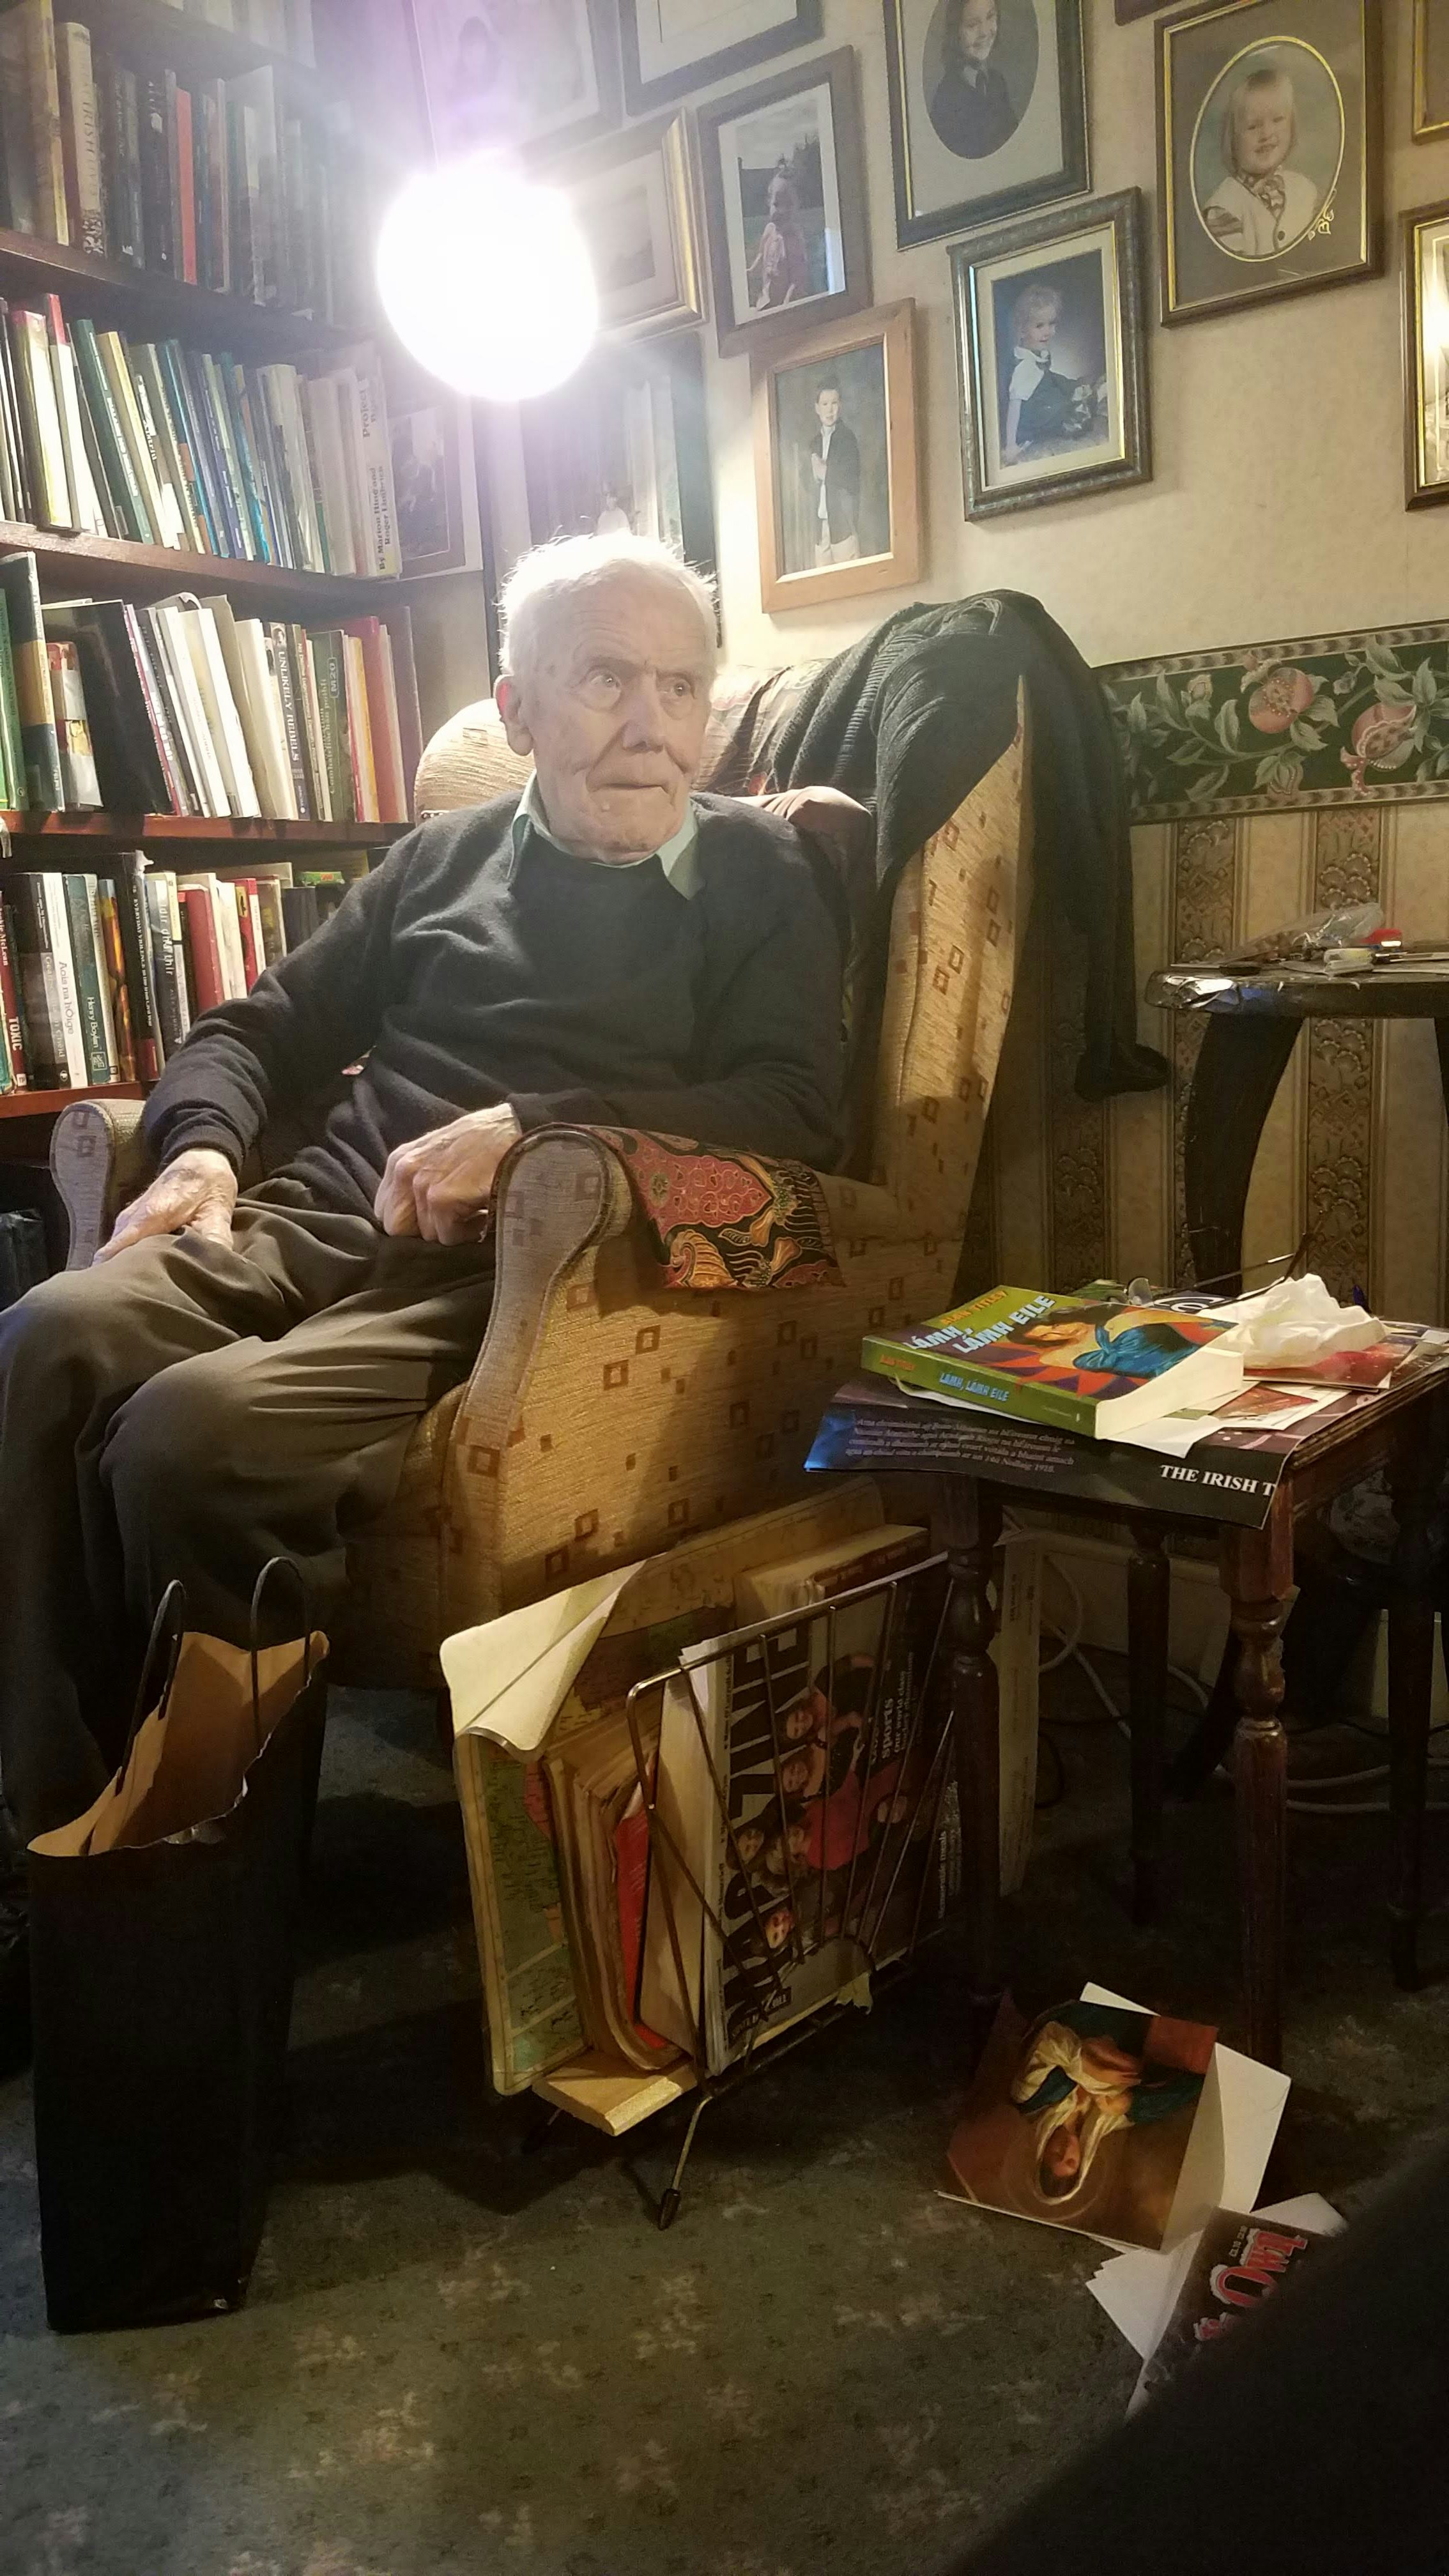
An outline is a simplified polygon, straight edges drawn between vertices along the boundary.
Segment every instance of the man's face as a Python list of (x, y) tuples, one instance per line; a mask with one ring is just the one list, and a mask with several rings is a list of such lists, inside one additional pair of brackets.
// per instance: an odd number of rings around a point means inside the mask
[(985, 65), (996, 45), (999, 28), (998, 0), (965, 0), (960, 23), (959, 44), (961, 55), (966, 63), (978, 67)]
[(839, 422), (841, 407), (841, 395), (837, 389), (831, 388), (822, 391), (817, 395), (815, 407), (821, 427), (826, 430), (833, 429)]
[(699, 612), (673, 585), (623, 566), (571, 604), (566, 628), (526, 683), (507, 676), (499, 682), (497, 701), (512, 749), (533, 755), (549, 829), (564, 846), (585, 856), (621, 863), (648, 856), (680, 829), (701, 757), (709, 707), (709, 655)]

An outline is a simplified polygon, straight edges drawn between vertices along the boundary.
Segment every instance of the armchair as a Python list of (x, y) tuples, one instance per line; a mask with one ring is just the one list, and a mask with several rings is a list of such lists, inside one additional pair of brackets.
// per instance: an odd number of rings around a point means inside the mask
[[(438, 1648), (445, 1635), (735, 1517), (791, 1499), (825, 1399), (856, 1361), (863, 1330), (915, 1322), (949, 1302), (1028, 909), (1025, 710), (1014, 743), (903, 873), (894, 900), (868, 1177), (823, 1177), (844, 1285), (758, 1293), (661, 1292), (647, 1258), (622, 1163), (602, 1137), (585, 1129), (527, 1138), (511, 1160), (497, 1206), (497, 1287), (488, 1329), (471, 1376), (419, 1424), (393, 1505), (349, 1550), (349, 1597), (334, 1640), (337, 1672), (373, 1686), (438, 1687)], [(51, 1167), (71, 1225), (70, 1267), (84, 1266), (148, 1168), (138, 1103), (92, 1100), (66, 1109), (53, 1130)], [(418, 814), (487, 801), (526, 775), (487, 704), (461, 712), (428, 745), (417, 775)]]

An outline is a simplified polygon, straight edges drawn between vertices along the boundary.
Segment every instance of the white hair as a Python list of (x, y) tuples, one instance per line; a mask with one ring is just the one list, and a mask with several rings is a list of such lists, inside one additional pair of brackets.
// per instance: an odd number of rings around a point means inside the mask
[(580, 593), (597, 588), (620, 572), (643, 574), (687, 600), (699, 615), (708, 677), (713, 682), (718, 656), (715, 589), (713, 583), (689, 566), (674, 549), (657, 540), (625, 532), (562, 538), (536, 547), (522, 557), (504, 585), (499, 602), (502, 624), (502, 662), (504, 673), (521, 681), (539, 668), (547, 653), (551, 636), (567, 627), (569, 606)]

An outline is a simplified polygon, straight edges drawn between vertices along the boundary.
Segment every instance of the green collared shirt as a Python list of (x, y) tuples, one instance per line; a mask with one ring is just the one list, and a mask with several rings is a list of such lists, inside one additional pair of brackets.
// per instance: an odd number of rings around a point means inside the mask
[[(682, 825), (654, 854), (673, 889), (688, 901), (698, 892), (701, 881), (697, 849), (699, 828), (697, 811), (691, 799)], [(511, 826), (514, 861), (522, 857), (530, 834), (535, 833), (556, 848), (561, 847), (550, 832), (535, 772), (529, 778)], [(641, 867), (650, 864), (649, 858), (624, 864)]]

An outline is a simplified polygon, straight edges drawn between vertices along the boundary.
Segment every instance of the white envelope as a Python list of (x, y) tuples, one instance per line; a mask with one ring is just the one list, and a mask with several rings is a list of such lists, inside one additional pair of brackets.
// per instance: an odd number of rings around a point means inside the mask
[(545, 1740), (554, 1717), (623, 1592), (646, 1560), (598, 1577), (445, 1640), (439, 1652), (443, 1673), (450, 1692), (455, 1736), (474, 1732), (525, 1758), (534, 1754)]

